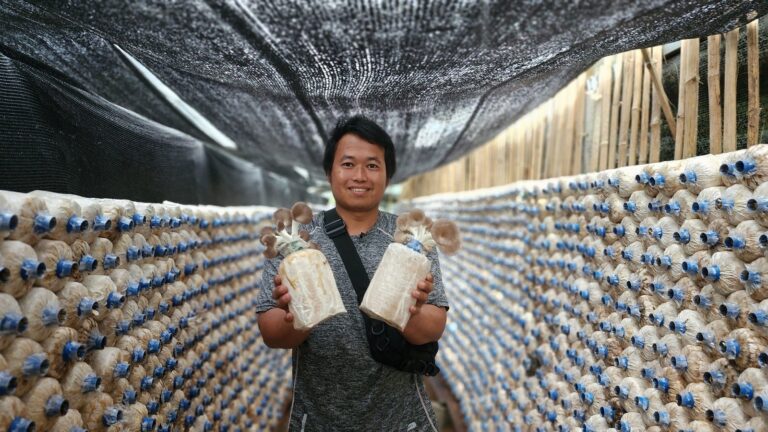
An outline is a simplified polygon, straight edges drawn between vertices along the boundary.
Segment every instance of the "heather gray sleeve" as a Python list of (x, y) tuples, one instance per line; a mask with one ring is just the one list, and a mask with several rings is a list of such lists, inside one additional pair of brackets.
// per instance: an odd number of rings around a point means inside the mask
[(274, 276), (278, 274), (278, 267), (281, 261), (280, 257), (270, 259), (265, 259), (265, 263), (260, 282), (260, 290), (256, 300), (256, 312), (261, 313), (278, 306), (272, 295), (274, 288)]
[(427, 256), (431, 262), (431, 272), (433, 276), (433, 290), (430, 294), (427, 303), (440, 307), (444, 307), (449, 310), (449, 304), (445, 292), (440, 268), (439, 259), (437, 251), (433, 249)]

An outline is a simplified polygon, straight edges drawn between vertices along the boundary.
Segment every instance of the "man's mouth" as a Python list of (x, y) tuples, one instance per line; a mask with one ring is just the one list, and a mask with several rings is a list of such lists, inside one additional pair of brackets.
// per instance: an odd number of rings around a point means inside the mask
[(367, 188), (349, 188), (350, 191), (354, 194), (363, 194), (369, 191), (369, 189)]

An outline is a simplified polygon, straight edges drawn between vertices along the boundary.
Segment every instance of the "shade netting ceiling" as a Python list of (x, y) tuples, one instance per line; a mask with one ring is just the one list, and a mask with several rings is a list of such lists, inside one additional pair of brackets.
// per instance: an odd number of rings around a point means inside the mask
[(450, 161), (481, 145), (603, 56), (631, 49), (727, 31), (768, 12), (768, 2), (723, 0), (461, 1), (386, 1), (382, 0), (264, 1), (231, 0), (41, 1), (1, 0), (0, 11), (0, 188), (24, 191), (39, 188), (97, 196), (226, 204), (258, 203), (271, 204), (307, 197), (307, 187), (324, 179), (320, 162), (325, 138), (338, 118), (360, 112), (381, 123), (392, 134), (398, 150), (397, 182)]

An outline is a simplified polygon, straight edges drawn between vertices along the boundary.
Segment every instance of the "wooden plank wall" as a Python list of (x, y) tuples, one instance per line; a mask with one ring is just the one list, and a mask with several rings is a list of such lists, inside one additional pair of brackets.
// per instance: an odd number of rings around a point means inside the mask
[[(704, 98), (708, 101), (710, 153), (734, 151), (737, 147), (737, 132), (746, 133), (748, 146), (757, 144), (760, 133), (759, 50), (758, 21), (754, 20), (745, 27), (725, 34), (680, 41), (678, 99), (670, 102), (662, 84), (663, 47), (659, 46), (621, 53), (602, 59), (558, 92), (555, 96), (527, 114), (486, 144), (460, 159), (404, 183), (401, 197), (405, 199), (417, 196), (490, 187), (522, 180), (562, 176), (661, 161), (662, 129), (674, 141), (674, 159), (688, 158), (697, 155), (699, 102)], [(746, 131), (737, 131), (737, 107), (738, 47), (740, 35), (746, 40), (748, 93)], [(702, 39), (706, 45), (707, 85), (702, 87), (699, 72)]]

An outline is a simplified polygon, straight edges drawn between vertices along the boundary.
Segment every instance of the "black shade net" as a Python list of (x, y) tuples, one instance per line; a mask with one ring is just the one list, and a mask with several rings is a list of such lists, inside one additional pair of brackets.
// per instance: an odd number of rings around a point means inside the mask
[[(397, 182), (455, 159), (485, 142), (555, 92), (598, 59), (617, 52), (730, 30), (768, 11), (768, 1), (687, 0), (679, 1), (488, 1), (465, 4), (453, 1), (190, 1), (0, 1), (0, 188), (24, 191), (38, 189), (148, 201), (167, 199), (187, 203), (238, 204), (286, 204), (295, 199), (311, 199), (306, 187), (324, 180), (320, 159), (327, 134), (339, 117), (362, 113), (381, 123), (392, 135), (398, 150)], [(185, 103), (175, 103), (142, 70), (143, 66)], [(236, 149), (220, 148), (221, 137), (236, 144)], [(192, 107), (200, 116), (191, 118), (185, 107)], [(194, 118), (204, 118), (209, 128)]]

